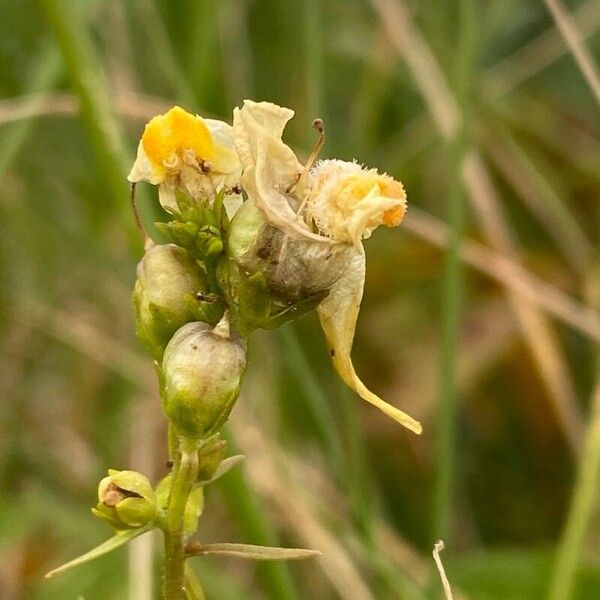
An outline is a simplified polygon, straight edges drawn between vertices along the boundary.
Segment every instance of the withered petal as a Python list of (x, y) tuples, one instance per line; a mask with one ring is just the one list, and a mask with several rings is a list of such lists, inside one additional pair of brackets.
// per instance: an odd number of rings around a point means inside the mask
[(389, 404), (370, 391), (362, 382), (354, 370), (351, 358), (351, 352), (357, 319), (363, 292), (365, 276), (365, 259), (364, 250), (361, 246), (356, 249), (356, 254), (350, 259), (344, 272), (340, 278), (332, 287), (328, 295), (321, 303), (317, 309), (322, 327), (330, 346), (332, 359), (335, 368), (345, 383), (355, 391), (362, 398), (408, 429), (418, 434), (422, 433), (422, 427), (420, 423), (399, 409)]

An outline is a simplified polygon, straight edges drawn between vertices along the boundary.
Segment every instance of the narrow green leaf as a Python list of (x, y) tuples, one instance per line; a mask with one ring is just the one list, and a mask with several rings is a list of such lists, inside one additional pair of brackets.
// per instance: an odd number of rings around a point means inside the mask
[(225, 458), (219, 465), (211, 478), (207, 480), (202, 482), (203, 485), (207, 485), (212, 483), (219, 479), (229, 472), (232, 469), (243, 461), (245, 460), (245, 456), (240, 454)]
[(95, 548), (84, 554), (47, 573), (44, 577), (49, 578), (72, 568), (91, 561), (112, 551), (126, 544), (133, 539), (149, 531), (156, 527), (151, 524), (146, 527), (119, 532)]
[(189, 536), (194, 534), (197, 529), (199, 517), (200, 517), (204, 508), (204, 494), (202, 486), (199, 485), (193, 489), (188, 498), (183, 516), (184, 530), (185, 534)]
[(252, 275), (242, 279), (238, 288), (238, 297), (240, 309), (240, 313), (245, 321), (254, 326), (260, 326), (268, 320), (271, 309), (271, 302), (265, 276), (263, 272), (259, 271)]
[(293, 548), (286, 548), (234, 543), (224, 543), (202, 544), (198, 542), (191, 542), (186, 545), (186, 556), (193, 556), (215, 555), (228, 556), (234, 556), (240, 558), (254, 560), (298, 560), (310, 558), (321, 554), (319, 551), (307, 549)]
[(265, 329), (275, 329), (288, 322), (296, 319), (315, 309), (328, 294), (328, 290), (310, 296), (292, 305), (269, 317), (261, 326)]

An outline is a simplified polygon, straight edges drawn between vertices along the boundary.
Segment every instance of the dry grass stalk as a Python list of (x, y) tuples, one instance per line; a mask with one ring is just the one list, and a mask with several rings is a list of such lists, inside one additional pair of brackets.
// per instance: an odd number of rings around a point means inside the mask
[(593, 58), (587, 49), (583, 41), (583, 37), (579, 31), (576, 24), (559, 0), (544, 0), (546, 5), (554, 20), (557, 27), (574, 57), (580, 69), (595, 97), (596, 101), (600, 103), (600, 77)]

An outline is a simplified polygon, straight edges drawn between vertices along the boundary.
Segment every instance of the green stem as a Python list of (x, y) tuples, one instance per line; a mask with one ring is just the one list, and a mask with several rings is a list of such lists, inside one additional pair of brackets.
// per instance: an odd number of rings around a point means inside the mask
[(198, 442), (180, 438), (180, 460), (174, 467), (172, 486), (164, 531), (165, 544), (165, 561), (164, 596), (165, 600), (181, 600), (184, 594), (185, 566), (185, 561), (183, 520), (185, 509), (189, 495), (197, 478), (198, 468)]
[(318, 0), (304, 0), (304, 21), (305, 55), (307, 102), (307, 107), (310, 118), (325, 117), (322, 113), (323, 107), (323, 62), (322, 41), (320, 9)]
[[(226, 476), (219, 480), (219, 485), (226, 501), (236, 521), (243, 538), (249, 543), (267, 546), (280, 546), (276, 532), (265, 511), (258, 496), (252, 488), (243, 469), (234, 469)], [(265, 589), (265, 596), (271, 600), (299, 600), (299, 595), (288, 567), (284, 562), (276, 561), (268, 561), (257, 565), (256, 570), (257, 575)], [(230, 433), (226, 430), (224, 434), (231, 452), (236, 453), (235, 442)]]
[(455, 379), (462, 295), (463, 278), (460, 257), (460, 247), (463, 229), (465, 191), (462, 183), (461, 172), (467, 143), (466, 134), (467, 109), (472, 73), (473, 42), (475, 23), (475, 10), (472, 0), (466, 0), (460, 4), (459, 38), (456, 61), (456, 95), (463, 114), (449, 148), (451, 175), (449, 194), (449, 216), (450, 234), (448, 250), (443, 277), (443, 316), (440, 360), (439, 405), (436, 438), (437, 446), (436, 451), (437, 463), (434, 493), (433, 538), (448, 538), (453, 500), (453, 483), (455, 464), (455, 441), (454, 436), (457, 405), (457, 395)]
[(206, 600), (205, 594), (199, 579), (196, 573), (190, 565), (186, 562), (185, 567), (185, 589), (187, 597), (187, 600)]
[(594, 402), (592, 419), (587, 432), (569, 512), (558, 550), (549, 596), (549, 600), (567, 600), (574, 597), (574, 589), (579, 561), (582, 552), (582, 548), (594, 509), (600, 483), (600, 383), (598, 383), (594, 395)]
[(195, 104), (195, 95), (188, 82), (187, 76), (180, 64), (178, 59), (173, 50), (173, 46), (153, 0), (141, 0), (134, 5), (139, 13), (148, 38), (153, 56), (163, 76), (168, 82), (179, 101), (183, 103), (190, 110)]
[[(39, 60), (36, 64), (30, 81), (26, 88), (25, 93), (35, 93), (46, 92), (54, 86), (60, 75), (62, 65), (58, 51), (53, 43), (47, 42), (43, 47)], [(10, 125), (3, 130), (2, 141), (0, 148), (0, 181), (4, 180), (5, 173), (20, 150), (31, 136), (40, 117), (33, 117)]]
[[(600, 483), (600, 356), (596, 359), (595, 372), (596, 380), (592, 395), (590, 422), (587, 429), (578, 465), (577, 477), (574, 486), (570, 507), (559, 544), (548, 597), (549, 600), (567, 600), (574, 597), (577, 574), (583, 547), (595, 511)], [(600, 268), (597, 266), (589, 271), (592, 284), (588, 286), (588, 303), (597, 310), (600, 306), (600, 295), (597, 284)]]
[(82, 120), (94, 149), (108, 194), (117, 208), (126, 210), (123, 200), (127, 189), (125, 178), (126, 173), (123, 165), (128, 162), (124, 153), (123, 137), (117, 120), (109, 108), (115, 104), (110, 99), (107, 83), (99, 60), (91, 41), (91, 36), (85, 20), (85, 12), (75, 3), (58, 0), (38, 0), (45, 12), (47, 20), (57, 40), (61, 50), (66, 69), (80, 102), (80, 111)]
[(292, 325), (290, 324), (277, 330), (276, 334), (282, 350), (281, 355), (286, 366), (293, 375), (300, 391), (299, 400), (303, 402), (302, 410), (308, 415), (314, 428), (319, 440), (331, 461), (331, 466), (336, 473), (340, 472), (343, 468), (345, 457), (334, 414), (331, 409), (331, 404), (316, 375), (308, 357)]

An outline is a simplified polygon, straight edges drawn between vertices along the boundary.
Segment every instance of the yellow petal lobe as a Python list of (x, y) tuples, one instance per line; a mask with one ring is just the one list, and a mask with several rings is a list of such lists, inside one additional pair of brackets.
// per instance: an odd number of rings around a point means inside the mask
[(185, 111), (181, 107), (175, 106), (163, 115), (158, 115), (152, 118), (146, 126), (142, 138), (142, 144), (147, 157), (153, 164), (164, 166), (163, 163), (172, 159), (173, 155), (180, 155), (184, 150), (192, 149), (197, 159), (212, 160), (214, 152), (214, 143), (210, 131), (202, 119)]

